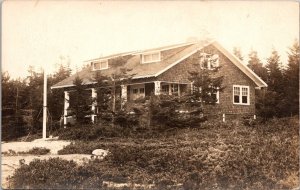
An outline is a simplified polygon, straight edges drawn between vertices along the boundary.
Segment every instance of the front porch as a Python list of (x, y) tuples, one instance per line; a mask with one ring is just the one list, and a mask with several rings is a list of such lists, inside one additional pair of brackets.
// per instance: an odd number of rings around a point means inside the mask
[[(184, 83), (164, 81), (152, 81), (154, 82), (137, 83), (133, 83), (126, 85), (121, 85), (121, 89), (117, 92), (116, 96), (120, 97), (123, 103), (127, 102), (131, 102), (148, 97), (152, 95), (168, 95), (181, 96), (187, 93), (190, 93), (191, 87), (191, 83)], [(69, 116), (70, 110), (70, 104), (72, 104), (72, 98), (70, 97), (70, 93), (75, 91), (71, 90), (65, 91), (64, 114), (64, 125), (67, 125), (67, 123), (73, 123), (74, 121), (72, 116)], [(89, 106), (93, 114), (89, 115), (92, 122), (96, 122), (96, 115), (97, 111), (96, 106), (98, 105), (94, 102)], [(95, 88), (86, 88), (86, 96), (92, 98), (90, 99), (94, 99), (98, 96)]]
[(127, 101), (133, 101), (138, 99), (142, 99), (148, 97), (152, 95), (171, 95), (180, 96), (184, 94), (189, 93), (191, 88), (191, 83), (168, 82), (165, 81), (153, 81), (155, 82), (141, 83), (131, 84), (122, 86), (122, 91), (121, 96), (122, 94), (122, 100)]

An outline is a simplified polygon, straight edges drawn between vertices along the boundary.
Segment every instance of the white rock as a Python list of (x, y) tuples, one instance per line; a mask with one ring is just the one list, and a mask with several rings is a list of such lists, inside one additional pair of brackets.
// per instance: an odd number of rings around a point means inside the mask
[(92, 155), (99, 157), (103, 157), (107, 156), (108, 152), (107, 150), (100, 149), (96, 149), (92, 151)]

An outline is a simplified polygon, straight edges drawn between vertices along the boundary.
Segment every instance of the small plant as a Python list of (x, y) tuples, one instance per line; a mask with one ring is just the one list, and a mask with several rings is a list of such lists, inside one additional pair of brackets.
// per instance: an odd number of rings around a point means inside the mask
[(27, 152), (26, 151), (27, 154), (36, 155), (44, 155), (49, 153), (50, 151), (51, 150), (43, 147), (35, 147), (31, 149)]

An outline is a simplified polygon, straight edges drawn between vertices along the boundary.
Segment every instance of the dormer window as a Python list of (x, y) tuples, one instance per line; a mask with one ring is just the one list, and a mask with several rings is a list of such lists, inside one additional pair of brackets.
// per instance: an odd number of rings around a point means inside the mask
[(161, 60), (161, 56), (160, 52), (151, 52), (153, 53), (148, 53), (142, 54), (142, 63), (146, 63), (157, 62)]
[(101, 70), (108, 69), (108, 60), (101, 60), (103, 61), (93, 62), (93, 70)]

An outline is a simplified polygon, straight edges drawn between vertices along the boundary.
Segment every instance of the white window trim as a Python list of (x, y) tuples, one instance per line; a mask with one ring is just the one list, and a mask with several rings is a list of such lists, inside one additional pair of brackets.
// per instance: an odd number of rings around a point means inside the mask
[[(232, 90), (233, 88), (232, 94), (233, 100), (232, 100), (234, 105), (250, 105), (250, 88), (249, 86), (239, 85), (233, 85), (233, 86)], [(235, 103), (234, 100), (234, 88), (237, 87), (240, 89), (239, 102), (241, 103)], [(242, 88), (247, 88), (248, 90), (247, 103), (242, 103)]]
[[(92, 61), (93, 71), (102, 70), (108, 69), (108, 60), (98, 60), (100, 61), (93, 62)], [(101, 62), (106, 62), (107, 67), (101, 68)], [(100, 63), (100, 69), (95, 69), (95, 63)]]
[[(157, 62), (161, 61), (161, 52), (159, 51), (154, 51), (156, 52), (151, 52), (143, 53), (142, 56), (142, 64), (149, 63)], [(144, 56), (153, 54), (157, 54), (158, 52), (158, 57), (160, 57), (156, 60), (146, 61), (144, 60)]]
[[(205, 60), (206, 58), (208, 62), (207, 63), (207, 68), (205, 68), (201, 63), (201, 69), (205, 69), (212, 70), (216, 67), (219, 67), (220, 65), (219, 59), (220, 59), (218, 54), (211, 54), (203, 53), (200, 55), (205, 57)], [(211, 62), (213, 55), (217, 55), (218, 57), (216, 62), (216, 66), (212, 67)], [(209, 59), (208, 57), (207, 59), (207, 55), (210, 55)]]
[[(214, 103), (219, 104), (220, 102), (220, 94), (219, 87), (217, 87), (216, 97), (217, 101)], [(208, 94), (211, 95), (211, 93)], [(201, 88), (201, 87), (200, 86), (200, 88)]]

